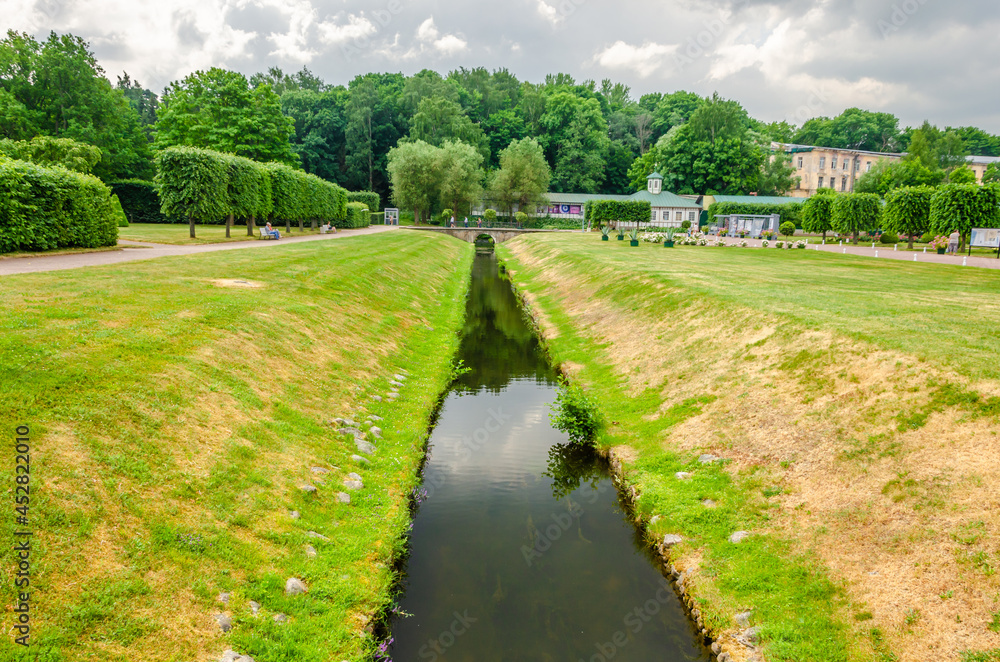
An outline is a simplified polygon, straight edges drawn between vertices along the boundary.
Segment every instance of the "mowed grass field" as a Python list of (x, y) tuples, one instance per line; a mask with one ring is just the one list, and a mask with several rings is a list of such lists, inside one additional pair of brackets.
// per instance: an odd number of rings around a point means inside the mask
[[(450, 377), (473, 253), (473, 246), (449, 238), (395, 233), (276, 247), (268, 251), (232, 251), (91, 269), (6, 277), (0, 322), (0, 425), (8, 452), (1, 493), (8, 514), (0, 524), (0, 536), (13, 541), (14, 436), (17, 425), (30, 427), (32, 492), (28, 528), (34, 532), (31, 574), (32, 660), (217, 660), (227, 648), (267, 661), (364, 660), (376, 645), (366, 630), (376, 612), (391, 606), (392, 565), (404, 545), (409, 525), (408, 494), (414, 485), (432, 410)], [(352, 437), (336, 433), (335, 417), (352, 418), (360, 424), (372, 414), (383, 432), (369, 467), (350, 458), (357, 451)], [(5, 633), (12, 622), (14, 560), (5, 553), (0, 585)], [(387, 394), (394, 374), (409, 374), (396, 402), (372, 399)], [(285, 582), (294, 576), (309, 586), (306, 595), (285, 596)], [(7, 635), (0, 640), (0, 660), (24, 651)], [(343, 479), (352, 471), (362, 475), (363, 490), (346, 490)], [(230, 614), (233, 630), (223, 635), (214, 615)], [(336, 500), (340, 491), (351, 493), (349, 505)]]
[[(187, 224), (148, 224), (132, 223), (127, 227), (119, 228), (119, 239), (175, 245), (192, 245), (259, 240), (259, 225), (251, 236), (246, 235), (246, 226), (233, 226), (230, 230), (231, 238), (225, 238), (225, 225), (196, 225), (196, 240), (189, 237), (189, 228)], [(301, 232), (296, 226), (292, 226), (292, 230), (286, 234), (284, 225), (276, 226), (282, 237), (319, 234), (319, 229), (312, 230), (307, 224)]]
[[(866, 259), (820, 252), (650, 245), (635, 247), (593, 236), (560, 234), (518, 238), (497, 248), (531, 308), (555, 361), (596, 400), (608, 425), (598, 442), (619, 457), (629, 483), (638, 489), (637, 509), (654, 543), (667, 533), (685, 538), (670, 552), (710, 630), (738, 660), (753, 653), (740, 640), (734, 615), (750, 610), (768, 660), (1000, 660), (1000, 581), (1000, 519), (992, 505), (1000, 499), (1000, 471), (993, 459), (1000, 451), (1000, 299), (1000, 273), (989, 270)], [(752, 534), (739, 544), (728, 540), (738, 530)], [(702, 464), (702, 453), (721, 459)]]

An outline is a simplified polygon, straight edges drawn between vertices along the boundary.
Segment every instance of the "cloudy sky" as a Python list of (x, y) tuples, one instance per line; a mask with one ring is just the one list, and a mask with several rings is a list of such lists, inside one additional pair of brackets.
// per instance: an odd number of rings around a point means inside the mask
[(21, 0), (0, 0), (0, 12), (6, 27), (45, 36), (49, 30), (71, 32), (88, 39), (110, 78), (124, 70), (155, 91), (196, 69), (219, 66), (250, 74), (276, 65), (289, 72), (306, 66), (330, 83), (344, 83), (366, 71), (415, 72), (427, 67), (444, 73), (458, 67), (507, 68), (523, 80), (541, 81), (546, 73), (567, 72), (578, 80), (610, 78), (630, 85), (635, 99), (645, 92), (687, 90), (739, 99), (754, 116), (767, 121), (785, 119), (795, 124), (815, 115), (834, 115), (851, 106), (896, 113), (904, 126), (928, 119), (941, 126), (970, 124), (1000, 134), (1000, 5), (993, 0), (667, 0), (659, 2), (583, 0), (509, 0), (502, 2), (444, 0)]

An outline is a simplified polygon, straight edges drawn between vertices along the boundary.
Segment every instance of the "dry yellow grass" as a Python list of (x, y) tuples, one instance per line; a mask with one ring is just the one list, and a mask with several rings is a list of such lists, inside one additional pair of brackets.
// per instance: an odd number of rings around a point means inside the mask
[[(1000, 634), (988, 628), (1000, 608), (1000, 582), (992, 572), (1000, 562), (1000, 465), (995, 460), (1000, 450), (997, 422), (951, 406), (931, 415), (920, 429), (898, 432), (897, 412), (915, 412), (929, 406), (940, 384), (950, 383), (986, 396), (1000, 394), (997, 382), (971, 380), (949, 368), (921, 358), (874, 347), (829, 330), (803, 327), (781, 315), (740, 306), (723, 306), (634, 273), (627, 277), (638, 290), (656, 290), (658, 297), (691, 297), (691, 302), (669, 318), (657, 317), (651, 308), (595, 293), (595, 284), (624, 277), (613, 268), (587, 272), (588, 284), (581, 285), (581, 275), (554, 257), (541, 257), (529, 241), (507, 244), (518, 268), (517, 281), (531, 269), (533, 290), (527, 297), (535, 308), (564, 313), (581, 335), (607, 347), (594, 361), (610, 365), (633, 397), (649, 388), (659, 389), (663, 414), (672, 404), (709, 393), (717, 397), (697, 415), (668, 430), (660, 442), (665, 449), (712, 453), (734, 460), (728, 469), (736, 476), (752, 474), (781, 488), (770, 530), (793, 542), (793, 549), (818, 554), (835, 581), (845, 582), (856, 614), (873, 616), (856, 624), (857, 632), (877, 626), (900, 661), (959, 660), (962, 651), (1000, 649)], [(717, 603), (725, 601), (699, 572), (699, 553), (695, 549), (676, 563), (691, 574), (698, 593)], [(549, 314), (538, 315), (544, 334), (554, 339)], [(635, 460), (635, 452), (620, 454), (626, 466)]]

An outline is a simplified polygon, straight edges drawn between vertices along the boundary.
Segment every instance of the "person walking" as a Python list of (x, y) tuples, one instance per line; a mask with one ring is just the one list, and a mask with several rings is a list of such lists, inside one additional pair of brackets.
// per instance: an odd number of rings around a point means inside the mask
[(959, 242), (961, 237), (958, 231), (954, 230), (949, 237), (948, 248), (948, 254), (956, 254), (958, 249)]

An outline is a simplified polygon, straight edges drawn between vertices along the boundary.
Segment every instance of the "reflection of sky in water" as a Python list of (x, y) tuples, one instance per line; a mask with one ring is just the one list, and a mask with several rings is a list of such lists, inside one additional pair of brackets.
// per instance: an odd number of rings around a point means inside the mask
[[(394, 621), (392, 655), (394, 662), (437, 659), (447, 661), (588, 660), (614, 646), (614, 660), (707, 660), (676, 598), (661, 591), (662, 578), (642, 548), (635, 545), (635, 532), (621, 512), (614, 488), (606, 477), (592, 487), (588, 481), (558, 502), (552, 495), (552, 480), (546, 476), (550, 448), (567, 440), (549, 425), (548, 412), (556, 392), (533, 337), (527, 333), (509, 286), (497, 277), (492, 259), (477, 258), (461, 358), (473, 369), (446, 400), (432, 437), (424, 481), (430, 496), (419, 508), (412, 535), (402, 609), (414, 616)], [(491, 343), (485, 352), (469, 339)], [(508, 344), (500, 348), (492, 341), (499, 336)], [(617, 632), (624, 647), (611, 645)]]

